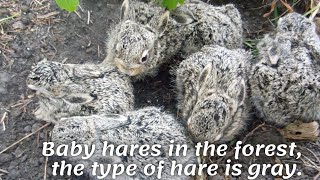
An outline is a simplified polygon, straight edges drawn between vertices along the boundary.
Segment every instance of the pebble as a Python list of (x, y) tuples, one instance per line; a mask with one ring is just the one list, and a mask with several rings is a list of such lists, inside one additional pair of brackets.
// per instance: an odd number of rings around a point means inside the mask
[(28, 157), (28, 155), (26, 155), (22, 156), (22, 158), (20, 160), (21, 163), (26, 161)]
[(22, 5), (21, 7), (21, 11), (24, 12), (28, 12), (29, 11), (29, 7), (26, 5)]
[(33, 13), (28, 13), (27, 16), (27, 18), (31, 20), (35, 18), (37, 16)]
[(17, 43), (11, 43), (11, 48), (15, 50), (16, 51), (20, 51), (22, 49), (20, 45)]
[(40, 138), (43, 138), (41, 139), (46, 138), (46, 134), (42, 132), (40, 134)]
[(36, 123), (32, 125), (32, 127), (31, 131), (34, 132), (40, 128), (42, 126), (38, 123)]
[(32, 22), (28, 17), (25, 17), (21, 18), (22, 23), (26, 25), (32, 24), (30, 23)]
[(38, 166), (42, 164), (43, 162), (40, 161), (40, 159), (32, 158), (34, 159), (30, 159), (29, 162), (34, 166)]
[(19, 170), (14, 170), (10, 171), (8, 175), (8, 179), (17, 179), (18, 174), (20, 174)]
[(30, 132), (32, 129), (31, 125), (27, 125), (29, 126), (24, 127), (24, 131), (26, 132)]
[(10, 162), (13, 158), (14, 160), (14, 156), (12, 154), (4, 153), (0, 155), (0, 164), (5, 164), (3, 163)]
[(9, 173), (11, 171), (13, 171), (17, 168), (19, 163), (21, 162), (18, 161), (11, 161), (8, 169)]
[(23, 21), (17, 21), (12, 24), (13, 29), (22, 29), (26, 26), (21, 22)]
[(41, 164), (45, 162), (45, 158), (44, 157), (40, 157), (39, 159), (39, 163), (41, 163)]
[(53, 170), (49, 165), (47, 168), (47, 174), (52, 175)]
[(21, 157), (24, 153), (24, 151), (19, 147), (17, 148), (16, 149), (13, 153), (15, 156), (17, 158)]

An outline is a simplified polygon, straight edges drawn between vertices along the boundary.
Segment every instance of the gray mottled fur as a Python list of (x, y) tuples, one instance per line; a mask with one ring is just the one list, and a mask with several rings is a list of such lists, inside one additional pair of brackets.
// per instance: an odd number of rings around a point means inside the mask
[(27, 79), (27, 84), (29, 88), (36, 90), (39, 101), (39, 107), (35, 114), (37, 119), (43, 120), (51, 122), (55, 122), (63, 117), (68, 117), (76, 115), (87, 115), (103, 113), (121, 113), (132, 110), (134, 101), (133, 90), (129, 77), (117, 71), (117, 69), (111, 66), (105, 66), (103, 67), (92, 64), (64, 64), (57, 62), (41, 61), (33, 67)]
[(320, 55), (320, 41), (318, 36), (315, 31), (315, 24), (301, 15), (294, 13), (290, 13), (279, 20), (278, 25), (274, 33), (269, 34), (264, 37), (258, 45), (259, 55), (257, 63), (253, 66), (250, 79), (252, 95), (252, 101), (256, 108), (258, 115), (263, 118), (266, 122), (274, 124), (278, 126), (284, 126), (293, 121), (298, 120), (305, 122), (316, 121), (320, 121)]
[(229, 50), (223, 47), (215, 46), (206, 46), (199, 51), (193, 54), (181, 63), (176, 72), (176, 82), (178, 97), (178, 108), (181, 113), (184, 120), (187, 121), (189, 131), (197, 141), (222, 142), (231, 140), (245, 127), (248, 114), (247, 87), (247, 69), (249, 66), (248, 60), (250, 59), (250, 55), (241, 49)]
[(200, 49), (203, 45), (210, 44), (215, 44), (230, 48), (239, 48), (242, 44), (242, 23), (240, 15), (237, 9), (231, 4), (219, 7), (215, 7), (211, 5), (198, 1), (186, 3), (169, 14), (162, 8), (157, 5), (125, 0), (122, 6), (122, 20), (114, 29), (110, 34), (107, 56), (103, 64), (111, 63), (115, 65), (123, 72), (131, 76), (142, 77), (146, 75), (154, 75), (160, 65), (169, 60), (176, 54), (180, 52), (185, 55), (190, 54)]
[[(87, 165), (89, 165), (94, 162), (98, 162), (100, 164), (110, 164), (121, 163), (126, 166), (130, 164), (137, 164), (138, 167), (136, 176), (132, 177), (124, 176), (119, 179), (128, 179), (132, 178), (139, 179), (156, 179), (156, 174), (150, 177), (143, 176), (143, 167), (148, 164), (152, 164), (157, 165), (162, 159), (165, 163), (162, 175), (162, 179), (191, 179), (183, 175), (171, 177), (170, 172), (171, 163), (174, 159), (180, 164), (195, 164), (197, 163), (193, 146), (185, 134), (184, 129), (172, 116), (155, 107), (145, 107), (145, 108), (120, 115), (113, 114), (105, 115), (99, 115), (64, 118), (55, 125), (52, 134), (52, 139), (55, 145), (64, 144), (71, 144), (72, 140), (79, 144), (83, 144), (90, 145), (94, 144), (97, 148), (96, 152), (93, 157), (88, 160), (83, 160), (79, 157), (67, 157), (70, 161)], [(161, 144), (161, 155), (154, 157), (150, 155), (146, 156), (140, 156), (138, 152), (133, 156), (122, 157), (114, 156), (102, 156), (102, 143), (106, 141), (110, 144), (114, 144), (116, 148), (120, 144), (131, 145), (148, 145)], [(168, 154), (169, 150), (170, 140), (174, 140), (174, 144), (188, 144), (188, 151), (187, 156), (174, 156), (170, 157)]]

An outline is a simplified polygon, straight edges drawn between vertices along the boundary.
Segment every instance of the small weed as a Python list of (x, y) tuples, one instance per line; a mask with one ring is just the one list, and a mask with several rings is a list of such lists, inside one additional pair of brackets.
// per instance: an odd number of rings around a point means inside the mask
[[(62, 9), (67, 10), (69, 12), (75, 12), (76, 9), (79, 4), (79, 0), (55, 0), (56, 4)], [(156, 0), (157, 3), (161, 6), (167, 9), (168, 10), (173, 10), (175, 9), (180, 5), (184, 4), (184, 1), (186, 0)]]
[[(269, 12), (266, 13), (262, 16), (265, 17), (270, 17), (271, 15), (273, 16), (271, 20), (271, 22), (276, 23), (280, 17), (281, 17), (288, 13), (293, 12), (295, 11), (295, 7), (297, 7), (297, 9), (304, 11), (304, 15), (306, 16), (311, 15), (311, 17), (314, 17), (318, 12), (320, 8), (320, 1), (318, 0), (273, 0), (270, 5), (270, 9)], [(284, 5), (285, 9), (285, 10), (280, 11), (281, 7), (280, 9), (281, 5), (283, 7)]]
[(15, 14), (11, 16), (10, 16), (0, 19), (0, 25), (1, 25), (15, 18), (16, 17), (20, 16), (22, 14), (19, 13), (17, 13)]
[(186, 0), (158, 0), (160, 5), (165, 8), (169, 10), (173, 10), (177, 8), (180, 3), (180, 5), (184, 4), (184, 1)]
[(253, 55), (254, 58), (258, 56), (258, 53), (257, 44), (259, 41), (259, 39), (245, 39), (243, 43), (245, 47), (245, 49), (250, 50), (252, 55)]
[(55, 1), (60, 8), (68, 11), (69, 12), (74, 12), (79, 4), (79, 0), (55, 0)]

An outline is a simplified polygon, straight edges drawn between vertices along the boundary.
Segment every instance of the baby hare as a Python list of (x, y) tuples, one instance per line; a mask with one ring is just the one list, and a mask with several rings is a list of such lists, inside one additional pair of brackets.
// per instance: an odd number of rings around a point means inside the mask
[(320, 41), (315, 29), (315, 24), (303, 16), (296, 13), (291, 13), (279, 19), (278, 26), (274, 32), (265, 36), (258, 45), (259, 55), (258, 60), (254, 65), (251, 71), (250, 80), (252, 96), (252, 101), (256, 109), (258, 115), (263, 118), (266, 122), (282, 127), (296, 120), (304, 122), (319, 121), (320, 119)]
[(114, 65), (122, 72), (137, 78), (141, 78), (147, 75), (155, 75), (160, 65), (172, 59), (173, 56), (179, 53), (186, 54), (194, 52), (200, 49), (203, 45), (210, 44), (215, 44), (230, 48), (239, 48), (242, 44), (242, 23), (240, 15), (237, 9), (231, 4), (219, 7), (215, 7), (211, 5), (198, 1), (186, 3), (170, 13), (159, 6), (152, 3), (148, 4), (134, 1), (124, 0), (121, 9), (121, 21), (110, 34), (107, 47), (107, 56), (103, 63), (104, 64), (110, 63)]
[(196, 141), (223, 142), (232, 140), (245, 126), (248, 118), (247, 85), (247, 77), (246, 75), (249, 64), (250, 55), (244, 51), (239, 49), (233, 50), (229, 50), (223, 47), (217, 46), (205, 46), (198, 52), (193, 54), (181, 63), (176, 73), (176, 83), (178, 94), (178, 110), (182, 113), (182, 117), (187, 123), (188, 129)]
[(64, 64), (57, 62), (41, 61), (32, 68), (31, 72), (27, 78), (27, 85), (30, 89), (35, 90), (39, 101), (39, 108), (36, 110), (35, 115), (37, 119), (53, 122), (57, 122), (60, 118), (78, 115), (87, 115), (103, 113), (121, 113), (132, 110), (134, 101), (133, 90), (129, 77), (120, 73), (112, 66), (108, 67), (106, 66), (102, 67), (92, 64)]
[[(52, 140), (56, 145), (65, 144), (71, 144), (72, 140), (79, 144), (92, 146), (93, 144), (97, 147), (95, 153), (89, 160), (82, 160), (81, 157), (68, 157), (69, 160), (78, 164), (81, 163), (90, 169), (90, 165), (94, 162), (101, 164), (123, 164), (127, 166), (130, 164), (137, 164), (136, 174), (130, 177), (123, 174), (122, 179), (157, 179), (157, 173), (151, 176), (144, 175), (143, 171), (144, 167), (148, 164), (158, 165), (160, 161), (164, 161), (164, 168), (162, 172), (162, 179), (191, 179), (184, 175), (170, 176), (170, 169), (172, 161), (177, 161), (178, 164), (196, 164), (197, 162), (193, 146), (188, 138), (185, 134), (184, 129), (174, 118), (173, 116), (164, 112), (160, 109), (155, 107), (146, 107), (135, 111), (128, 112), (123, 115), (111, 114), (106, 114), (87, 116), (62, 118), (55, 126), (52, 133)], [(151, 147), (156, 144), (162, 146), (157, 148), (158, 152), (154, 151), (155, 147), (144, 151), (150, 153), (147, 155), (139, 154), (139, 149), (135, 149), (133, 156), (123, 156), (121, 157), (108, 155), (109, 151), (103, 157), (103, 142), (108, 143), (108, 145), (112, 144), (116, 147), (120, 145), (128, 145), (129, 149), (134, 145), (139, 147), (148, 145)], [(169, 156), (169, 147), (171, 140), (175, 140), (173, 144), (187, 145), (187, 156)], [(126, 151), (129, 153), (133, 149)]]

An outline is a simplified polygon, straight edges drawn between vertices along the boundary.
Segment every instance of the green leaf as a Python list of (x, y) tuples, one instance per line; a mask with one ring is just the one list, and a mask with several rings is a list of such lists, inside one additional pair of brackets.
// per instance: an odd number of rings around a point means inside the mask
[(79, 0), (55, 0), (55, 1), (60, 8), (63, 9), (67, 10), (69, 12), (73, 12), (77, 9), (76, 8), (79, 4)]
[(177, 8), (178, 4), (182, 4), (180, 5), (184, 4), (184, 1), (186, 0), (163, 0), (162, 2), (162, 6), (168, 9), (168, 10), (172, 10), (176, 8)]
[(178, 0), (163, 0), (163, 4), (162, 5), (169, 10), (172, 10), (176, 8), (178, 3)]

